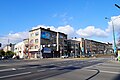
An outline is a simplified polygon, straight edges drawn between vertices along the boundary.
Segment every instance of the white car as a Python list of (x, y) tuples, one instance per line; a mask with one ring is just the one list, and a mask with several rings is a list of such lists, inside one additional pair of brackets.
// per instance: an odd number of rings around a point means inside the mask
[(68, 58), (68, 56), (66, 55), (62, 56), (60, 57), (62, 58)]

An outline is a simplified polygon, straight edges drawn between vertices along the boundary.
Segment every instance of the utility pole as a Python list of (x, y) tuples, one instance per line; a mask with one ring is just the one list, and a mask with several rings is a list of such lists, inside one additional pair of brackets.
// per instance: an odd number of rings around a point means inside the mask
[(113, 32), (113, 36), (114, 46), (114, 53), (116, 53), (117, 47), (115, 37), (115, 31), (114, 26), (115, 28), (114, 24), (114, 20), (115, 20), (119, 18), (120, 18), (120, 17), (118, 17), (112, 20), (112, 19), (105, 17), (106, 20), (107, 18), (110, 22), (111, 20), (112, 26), (113, 30), (112, 28)]

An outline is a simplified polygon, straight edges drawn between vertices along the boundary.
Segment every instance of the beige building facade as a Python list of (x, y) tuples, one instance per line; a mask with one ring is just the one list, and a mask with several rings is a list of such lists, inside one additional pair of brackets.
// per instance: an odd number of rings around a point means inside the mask
[(34, 29), (29, 31), (29, 54), (30, 54), (32, 58), (45, 58), (58, 57), (62, 56), (65, 51), (65, 40), (67, 39), (67, 35), (63, 33), (59, 32), (57, 32), (50, 30), (50, 28), (47, 29), (43, 28), (39, 27), (41, 28)]

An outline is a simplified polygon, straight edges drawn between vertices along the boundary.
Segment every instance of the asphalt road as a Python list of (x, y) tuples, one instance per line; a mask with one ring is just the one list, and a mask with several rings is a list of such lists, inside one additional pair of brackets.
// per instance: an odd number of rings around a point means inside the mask
[(9, 61), (1, 61), (0, 64), (0, 80), (119, 80), (120, 78), (120, 63), (110, 62), (109, 63), (109, 59), (101, 58), (95, 58), (97, 59), (81, 60), (77, 59), (73, 60), (69, 59), (58, 59), (60, 60), (53, 59), (35, 60), (27, 60)]

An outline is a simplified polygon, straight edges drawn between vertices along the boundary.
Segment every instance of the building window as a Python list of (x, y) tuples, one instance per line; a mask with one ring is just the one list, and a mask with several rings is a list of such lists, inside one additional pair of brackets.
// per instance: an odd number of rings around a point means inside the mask
[(60, 35), (59, 38), (63, 38), (63, 35)]
[(29, 41), (31, 42), (29, 43), (33, 43), (33, 39)]
[(36, 50), (38, 47), (38, 45), (36, 45), (35, 48)]
[(35, 36), (38, 36), (39, 34), (39, 32), (37, 32), (36, 31)]
[(35, 39), (35, 43), (38, 43), (38, 39)]
[(34, 35), (34, 33), (31, 33), (31, 37), (35, 36)]
[(31, 47), (30, 48), (30, 49), (34, 49), (34, 46), (33, 46)]

